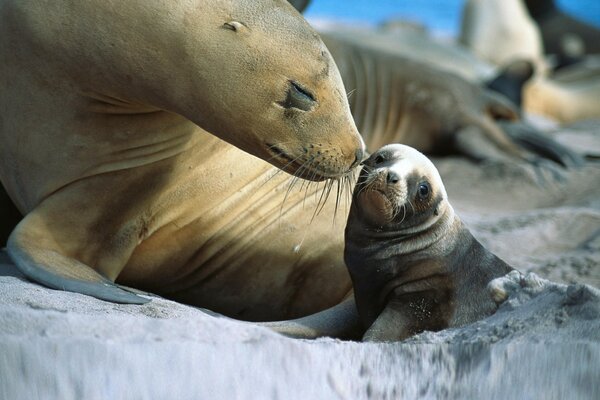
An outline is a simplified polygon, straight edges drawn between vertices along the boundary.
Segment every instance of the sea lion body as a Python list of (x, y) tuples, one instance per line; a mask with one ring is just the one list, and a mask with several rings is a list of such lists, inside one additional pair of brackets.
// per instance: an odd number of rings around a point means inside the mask
[(484, 1), (466, 1), (464, 10), (461, 31), (461, 43), (483, 59), (503, 68), (509, 64), (518, 60), (531, 62), (535, 68), (535, 74), (522, 88), (522, 109), (529, 113), (543, 115), (564, 123), (600, 117), (600, 69), (596, 56), (580, 55), (578, 62), (553, 73), (543, 53), (561, 53), (561, 36), (578, 35), (592, 47), (597, 46), (597, 40), (591, 40), (594, 31), (597, 37), (599, 30), (575, 20), (559, 11), (551, 0), (486, 0)]
[(521, 0), (488, 0), (478, 1), (470, 0), (465, 2), (462, 14), (459, 42), (466, 47), (472, 50), (479, 58), (500, 66), (506, 65), (517, 60), (526, 60), (533, 63), (538, 70), (546, 67), (543, 58), (543, 47), (539, 30), (528, 13), (526, 7)]
[[(0, 93), (0, 180), (24, 218), (11, 234), (7, 249), (18, 267), (31, 279), (54, 288), (75, 291), (107, 300), (129, 303), (148, 301), (113, 286), (113, 280), (242, 319), (259, 320), (285, 319), (312, 313), (340, 303), (351, 294), (351, 283), (343, 262), (343, 231), (345, 212), (340, 206), (343, 188), (350, 187), (350, 172), (363, 157), (364, 145), (351, 115), (346, 92), (335, 62), (315, 31), (284, 1), (178, 1), (78, 2), (63, 0), (45, 4), (33, 1), (0, 1), (0, 68), (3, 78)], [(465, 91), (470, 110), (464, 124), (481, 128), (501, 150), (522, 161), (522, 152), (481, 111), (490, 107), (469, 89)], [(401, 141), (426, 147), (438, 140), (437, 131), (424, 130), (421, 137), (411, 137), (406, 129), (388, 129), (383, 138), (367, 127), (363, 135), (372, 148), (383, 142)], [(355, 109), (356, 118), (367, 122), (380, 102), (379, 94), (364, 87), (358, 91), (377, 94)], [(448, 109), (435, 108), (429, 118), (451, 133), (463, 128), (447, 123)], [(384, 69), (390, 78), (396, 76), (402, 68)], [(471, 142), (467, 149), (476, 153), (479, 147)], [(299, 180), (328, 181), (323, 185)], [(499, 109), (511, 113), (506, 103)], [(379, 63), (377, 52), (368, 52)]]
[(600, 45), (597, 38), (600, 34), (600, 29), (596, 26), (586, 23), (571, 16), (561, 11), (554, 0), (523, 0), (530, 14), (539, 26), (542, 35), (545, 52), (549, 54), (568, 55), (568, 40), (574, 40), (580, 43), (582, 52), (577, 55), (584, 55), (581, 53), (596, 54), (600, 53)]
[(364, 337), (367, 340), (401, 340), (424, 330), (437, 330), (470, 323), (494, 312), (496, 305), (490, 296), (486, 285), (493, 279), (507, 274), (512, 268), (484, 248), (470, 233), (455, 213), (449, 202), (439, 174), (431, 162), (419, 152), (407, 146), (394, 144), (385, 146), (371, 155), (365, 164), (356, 187), (345, 233), (345, 261), (352, 278), (358, 312), (364, 327), (368, 329)]
[[(275, 167), (314, 181), (343, 178), (362, 157), (364, 145), (351, 117), (343, 84), (333, 60), (315, 32), (286, 1), (200, 1), (58, 2), (1, 1), (0, 5), (0, 68), (3, 78), (0, 93), (0, 181), (25, 217), (10, 236), (7, 250), (20, 269), (33, 279), (48, 286), (81, 292), (112, 301), (145, 302), (111, 284), (115, 280), (246, 319), (281, 319), (314, 312), (339, 302), (351, 289), (343, 264), (341, 240), (327, 243), (320, 238), (331, 235), (333, 219), (320, 224), (309, 224), (322, 187), (295, 188), (286, 199), (290, 178)], [(323, 206), (333, 216), (335, 201)], [(337, 234), (342, 235), (343, 216)]]

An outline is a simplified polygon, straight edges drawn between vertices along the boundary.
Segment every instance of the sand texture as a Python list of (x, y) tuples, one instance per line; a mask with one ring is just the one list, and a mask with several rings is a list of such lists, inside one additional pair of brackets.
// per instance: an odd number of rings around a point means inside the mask
[[(0, 256), (0, 399), (363, 399), (438, 398), (535, 399), (600, 399), (600, 290), (600, 249), (600, 122), (593, 121), (563, 128), (550, 127), (548, 132), (564, 143), (590, 155), (584, 168), (567, 172), (536, 171), (522, 166), (493, 163), (476, 164), (461, 158), (436, 159), (452, 204), (476, 237), (490, 249), (524, 273), (520, 278), (498, 282), (510, 296), (495, 315), (468, 326), (435, 333), (426, 332), (403, 343), (374, 344), (322, 339), (311, 341), (290, 339), (251, 324), (215, 317), (197, 309), (159, 298), (143, 306), (112, 304), (82, 295), (47, 289), (24, 279), (2, 252)], [(535, 272), (541, 279), (526, 273)]]

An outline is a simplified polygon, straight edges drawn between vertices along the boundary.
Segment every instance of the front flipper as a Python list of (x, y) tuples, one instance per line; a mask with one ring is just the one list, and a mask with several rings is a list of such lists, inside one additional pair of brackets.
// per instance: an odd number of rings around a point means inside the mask
[(19, 270), (30, 279), (51, 288), (79, 293), (95, 297), (100, 299), (117, 303), (134, 304), (144, 304), (151, 300), (136, 295), (121, 288), (85, 264), (73, 258), (66, 256), (60, 252), (60, 246), (53, 242), (49, 234), (43, 235), (44, 230), (39, 229), (29, 216), (19, 223), (9, 238), (7, 248), (9, 254)]

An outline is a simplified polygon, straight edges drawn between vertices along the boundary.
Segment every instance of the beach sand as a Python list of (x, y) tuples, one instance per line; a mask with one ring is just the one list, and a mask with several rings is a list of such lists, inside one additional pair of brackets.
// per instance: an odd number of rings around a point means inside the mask
[(480, 398), (491, 399), (600, 399), (600, 290), (600, 253), (600, 121), (590, 121), (566, 127), (549, 127), (548, 132), (558, 140), (591, 156), (583, 168), (554, 174), (521, 166), (493, 163), (476, 164), (459, 157), (434, 159), (446, 184), (451, 202), (472, 232), (484, 245), (523, 273), (534, 272), (548, 282), (529, 277), (521, 282), (505, 282), (509, 298), (493, 316), (471, 325), (435, 333), (427, 332), (400, 343), (368, 343), (346, 342), (327, 338), (311, 341), (286, 338), (256, 325), (208, 315), (204, 311), (159, 298), (143, 306), (113, 304), (82, 295), (53, 290), (28, 282), (9, 261), (5, 253), (0, 253), (0, 399), (318, 399)]

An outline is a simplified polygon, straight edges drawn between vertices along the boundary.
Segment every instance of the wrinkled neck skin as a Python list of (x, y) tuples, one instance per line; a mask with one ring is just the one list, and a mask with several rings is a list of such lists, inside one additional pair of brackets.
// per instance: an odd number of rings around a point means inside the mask
[(365, 328), (370, 326), (379, 315), (385, 306), (388, 296), (395, 287), (403, 284), (403, 279), (410, 281), (416, 280), (438, 273), (432, 269), (442, 269), (443, 265), (438, 268), (437, 263), (430, 263), (431, 268), (424, 268), (417, 278), (412, 272), (414, 264), (443, 258), (451, 252), (455, 246), (455, 236), (450, 231), (460, 229), (462, 223), (447, 200), (440, 204), (439, 214), (416, 226), (404, 226), (396, 227), (392, 224), (385, 226), (372, 225), (360, 209), (355, 198), (352, 205), (345, 234), (345, 249), (344, 258), (352, 279), (358, 311)]

